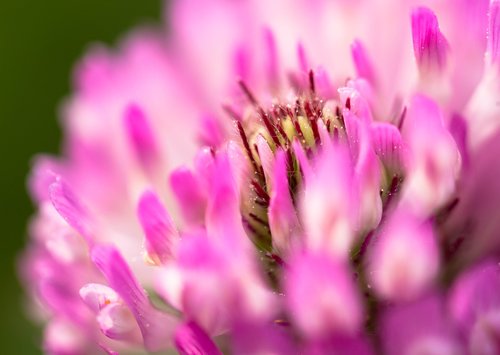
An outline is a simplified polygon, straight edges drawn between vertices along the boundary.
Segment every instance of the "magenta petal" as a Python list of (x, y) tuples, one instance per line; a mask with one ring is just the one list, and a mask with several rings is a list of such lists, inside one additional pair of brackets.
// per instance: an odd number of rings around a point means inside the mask
[(124, 116), (124, 126), (129, 142), (139, 161), (145, 169), (151, 169), (156, 161), (158, 157), (159, 152), (155, 141), (154, 134), (150, 126), (145, 114), (141, 108), (134, 104), (130, 104), (126, 109)]
[(172, 190), (179, 206), (183, 217), (188, 224), (198, 225), (203, 223), (205, 214), (206, 204), (206, 196), (197, 178), (192, 171), (185, 167), (180, 167), (172, 172), (169, 179)]
[(103, 274), (112, 288), (117, 292), (129, 308), (136, 320), (142, 334), (144, 343), (147, 349), (151, 351), (156, 351), (164, 348), (171, 344), (173, 328), (175, 324), (174, 318), (157, 310), (151, 305), (145, 292), (136, 280), (127, 264), (117, 249), (111, 246), (101, 245), (97, 245), (92, 249), (91, 256), (93, 261), (98, 268)]
[(468, 141), (468, 129), (466, 121), (464, 118), (457, 114), (454, 114), (451, 119), (450, 123), (449, 130), (451, 134), (455, 140), (456, 144), (461, 156), (462, 160), (462, 166), (467, 167), (469, 163), (469, 148), (467, 143)]
[(500, 55), (500, 1), (496, 0), (492, 0), (490, 4), (489, 12), (488, 35), (488, 54), (492, 63), (497, 63)]
[(391, 306), (381, 312), (380, 319), (380, 325), (383, 353), (389, 355), (412, 354), (462, 354), (462, 347), (449, 320), (446, 315), (443, 304), (442, 299), (437, 296), (430, 296), (412, 303), (395, 306)]
[(84, 237), (89, 245), (92, 245), (93, 241), (93, 233), (88, 212), (83, 206), (65, 182), (64, 182), (59, 178), (57, 181), (50, 185), (49, 189), (51, 201), (57, 211), (66, 221), (73, 228)]
[(273, 187), (270, 199), (269, 212), (269, 222), (272, 234), (273, 247), (283, 253), (288, 252), (291, 246), (291, 238), (293, 238), (294, 234), (299, 233), (299, 223), (290, 193), (289, 188), (287, 163), (285, 153), (280, 149), (276, 155), (276, 160), (274, 168)]
[(178, 327), (175, 333), (175, 345), (177, 350), (182, 355), (192, 355), (196, 354), (211, 355), (222, 355), (222, 352), (217, 347), (210, 337), (194, 322), (188, 322), (190, 323), (183, 324)]
[(412, 26), (413, 46), (419, 69), (424, 71), (433, 70), (441, 71), (445, 67), (447, 59), (448, 45), (446, 40), (440, 30), (436, 16), (431, 10), (425, 7), (419, 7), (414, 10), (411, 17), (412, 21)]
[(266, 69), (267, 77), (269, 81), (269, 87), (272, 89), (276, 89), (279, 85), (279, 61), (276, 42), (274, 35), (271, 29), (265, 27), (264, 32), (264, 37), (266, 53)]
[(165, 262), (174, 255), (174, 245), (179, 237), (173, 221), (155, 193), (151, 191), (145, 191), (140, 198), (138, 205), (137, 212), (138, 216), (146, 237), (145, 243), (148, 259), (155, 264), (160, 264)]
[(356, 70), (358, 76), (365, 79), (369, 81), (371, 85), (376, 85), (376, 80), (375, 71), (372, 63), (369, 57), (363, 44), (359, 40), (355, 40), (351, 46), (351, 53), (354, 63)]
[(449, 300), (450, 313), (459, 326), (463, 329), (465, 333), (469, 333), (474, 324), (487, 314), (500, 311), (500, 267), (498, 263), (490, 260), (474, 266), (460, 275), (453, 285), (450, 294), (450, 302)]
[(231, 349), (234, 354), (269, 354), (282, 355), (293, 354), (297, 352), (297, 347), (289, 333), (287, 327), (279, 324), (279, 322), (271, 323), (239, 323), (234, 326), (231, 336)]
[(386, 168), (396, 173), (402, 173), (406, 164), (405, 147), (400, 132), (394, 125), (386, 123), (374, 123), (371, 128), (373, 147), (375, 152)]

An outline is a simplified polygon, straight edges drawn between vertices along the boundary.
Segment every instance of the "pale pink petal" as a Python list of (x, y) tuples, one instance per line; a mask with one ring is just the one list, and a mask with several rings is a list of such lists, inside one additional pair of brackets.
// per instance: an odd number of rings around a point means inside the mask
[(373, 244), (367, 267), (370, 284), (381, 298), (393, 301), (405, 301), (415, 299), (429, 288), (437, 276), (440, 262), (437, 239), (429, 223), (418, 219), (404, 211), (396, 211), (386, 222), (382, 229), (378, 231)]
[(97, 313), (106, 306), (111, 303), (117, 303), (119, 300), (119, 296), (114, 290), (107, 286), (100, 284), (91, 283), (86, 285), (81, 288), (79, 292), (80, 296), (86, 305), (92, 310)]
[(354, 276), (346, 266), (325, 254), (318, 253), (297, 254), (290, 261), (284, 285), (287, 309), (292, 320), (305, 336), (311, 339), (320, 339), (337, 334), (356, 334), (360, 329), (362, 322), (362, 304), (354, 284)]

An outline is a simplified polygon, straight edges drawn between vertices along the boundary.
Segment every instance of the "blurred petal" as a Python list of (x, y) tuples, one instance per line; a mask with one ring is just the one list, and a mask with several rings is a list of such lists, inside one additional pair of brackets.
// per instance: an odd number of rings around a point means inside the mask
[(136, 321), (140, 329), (146, 348), (151, 351), (156, 351), (167, 347), (171, 342), (175, 322), (174, 318), (155, 309), (150, 303), (145, 292), (132, 274), (124, 259), (114, 247), (97, 245), (92, 249), (92, 260), (103, 274), (111, 287), (118, 293), (130, 310)]
[(145, 242), (147, 259), (158, 265), (163, 263), (174, 255), (175, 251), (175, 245), (178, 238), (177, 231), (170, 216), (154, 192), (150, 191), (145, 191), (142, 195), (139, 201), (137, 210), (138, 216), (146, 237)]

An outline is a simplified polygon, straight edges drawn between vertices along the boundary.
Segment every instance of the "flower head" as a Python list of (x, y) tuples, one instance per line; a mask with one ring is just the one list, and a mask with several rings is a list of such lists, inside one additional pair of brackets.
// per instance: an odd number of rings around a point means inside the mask
[(23, 258), (22, 273), (27, 289), (46, 319), (45, 350), (50, 353), (157, 351), (174, 347), (181, 353), (331, 353), (388, 354), (497, 353), (499, 328), (498, 233), (496, 199), (500, 192), (495, 157), (499, 135), (498, 94), (498, 1), (443, 1), (434, 8), (410, 6), (411, 1), (298, 1), (294, 3), (214, 0), (208, 2), (174, 1), (171, 8), (172, 30), (166, 41), (163, 35), (139, 32), (130, 37), (116, 54), (98, 47), (85, 58), (76, 73), (75, 93), (64, 108), (66, 142), (62, 159), (43, 157), (37, 160), (29, 184), (39, 210), (32, 223), (32, 240)]

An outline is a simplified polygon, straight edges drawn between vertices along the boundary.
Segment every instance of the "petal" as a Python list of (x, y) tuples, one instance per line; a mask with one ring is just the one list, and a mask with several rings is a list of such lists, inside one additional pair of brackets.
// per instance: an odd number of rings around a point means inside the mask
[(472, 267), (461, 274), (455, 281), (450, 291), (449, 308), (452, 317), (463, 330), (468, 334), (475, 323), (490, 312), (498, 312), (500, 309), (500, 266), (493, 260), (486, 260)]
[(145, 243), (147, 255), (147, 259), (158, 265), (166, 261), (173, 256), (175, 252), (174, 248), (178, 235), (176, 228), (173, 221), (155, 193), (151, 191), (145, 191), (140, 198), (137, 209), (137, 213), (146, 238)]
[(496, 0), (492, 0), (490, 4), (489, 12), (488, 31), (488, 47), (487, 52), (489, 59), (493, 65), (498, 64), (500, 57), (500, 1)]
[(200, 225), (204, 220), (206, 205), (206, 196), (198, 179), (188, 167), (179, 167), (171, 173), (169, 180), (171, 188), (179, 206), (183, 217), (186, 223), (193, 225)]
[(457, 338), (452, 325), (449, 321), (446, 315), (442, 299), (437, 296), (432, 295), (414, 302), (395, 306), (390, 306), (383, 310), (380, 315), (380, 325), (383, 353), (389, 355), (410, 354), (463, 354), (462, 345)]
[(213, 184), (212, 189), (208, 203), (206, 217), (206, 226), (209, 236), (216, 239), (226, 247), (236, 253), (246, 250), (250, 247), (248, 238), (243, 227), (240, 211), (240, 201), (237, 189), (237, 184), (228, 156), (223, 152), (217, 156), (214, 170), (211, 179)]
[(246, 353), (253, 354), (272, 354), (281, 355), (292, 354), (298, 350), (286, 328), (281, 325), (277, 321), (272, 323), (264, 323), (250, 324), (241, 322), (235, 325), (231, 337), (231, 351), (236, 354), (242, 354)]
[(353, 184), (353, 169), (348, 154), (339, 144), (332, 150), (323, 152), (316, 162), (315, 173), (306, 183), (304, 194), (300, 203), (300, 210), (306, 234), (306, 247), (313, 250), (321, 250), (341, 258), (347, 258), (349, 250), (355, 238), (354, 227), (356, 220), (355, 201), (357, 201), (355, 188)]
[(173, 317), (157, 310), (151, 305), (146, 294), (137, 281), (123, 258), (118, 251), (113, 246), (97, 245), (92, 249), (91, 256), (92, 260), (105, 277), (111, 288), (113, 288), (123, 300), (134, 316), (142, 334), (144, 343), (146, 347), (149, 351), (156, 351), (167, 347), (171, 342), (175, 321)]
[(395, 173), (399, 174), (403, 172), (406, 163), (405, 148), (400, 132), (394, 125), (386, 123), (381, 123), (377, 122), (372, 125), (371, 130), (373, 149), (386, 168)]
[(51, 157), (45, 156), (41, 156), (36, 158), (35, 162), (29, 177), (28, 184), (31, 196), (39, 203), (49, 199), (49, 186), (58, 179), (57, 178), (61, 173), (62, 168), (60, 163)]
[(425, 7), (419, 7), (413, 10), (411, 17), (412, 25), (413, 47), (418, 66), (421, 72), (436, 71), (442, 71), (446, 65), (447, 60), (448, 44), (440, 30), (436, 15), (429, 9)]
[(194, 322), (189, 322), (178, 327), (175, 334), (175, 345), (177, 350), (182, 355), (204, 354), (207, 355), (222, 355), (222, 352), (217, 347), (210, 337)]
[(151, 170), (158, 161), (159, 155), (158, 149), (152, 129), (144, 112), (137, 104), (130, 104), (125, 110), (123, 118), (123, 122), (126, 134), (133, 153), (134, 153), (142, 166), (147, 170)]
[(382, 298), (397, 301), (404, 301), (414, 299), (421, 294), (435, 279), (439, 270), (439, 251), (436, 237), (429, 224), (416, 218), (405, 211), (397, 211), (391, 215), (378, 236), (371, 252), (368, 265), (370, 282), (378, 295)]
[(63, 180), (59, 179), (50, 185), (49, 192), (52, 203), (59, 214), (65, 219), (67, 223), (83, 236), (91, 246), (93, 242), (93, 232), (88, 212), (86, 210), (68, 186)]
[(271, 194), (269, 208), (268, 212), (269, 216), (269, 223), (271, 230), (273, 247), (278, 251), (282, 253), (288, 252), (291, 247), (292, 237), (298, 233), (300, 227), (290, 193), (289, 187), (287, 161), (285, 153), (280, 149), (276, 154), (276, 161), (274, 167), (274, 174), (273, 178), (274, 184)]
[(354, 63), (356, 70), (358, 76), (363, 78), (369, 81), (373, 87), (376, 83), (376, 78), (375, 71), (367, 52), (361, 41), (355, 40), (351, 46), (351, 53)]
[(305, 336), (312, 340), (325, 338), (337, 334), (354, 334), (359, 331), (363, 320), (362, 304), (355, 285), (354, 276), (343, 263), (336, 261), (325, 254), (313, 253), (295, 255), (289, 262), (290, 268), (286, 270), (285, 284), (286, 304), (290, 317)]
[(410, 102), (403, 129), (403, 136), (408, 145), (410, 155), (407, 174), (401, 195), (402, 203), (406, 204), (417, 213), (427, 215), (447, 202), (455, 191), (457, 178), (461, 168), (461, 158), (456, 143), (448, 130), (444, 127), (443, 116), (439, 107), (435, 102), (421, 95), (415, 95)]
[(133, 343), (141, 343), (141, 338), (140, 331), (132, 313), (128, 307), (119, 303), (112, 303), (103, 308), (99, 313), (97, 317), (97, 321), (103, 334), (112, 339), (127, 341)]
[(80, 296), (87, 306), (95, 312), (97, 313), (106, 306), (112, 303), (117, 303), (119, 300), (119, 296), (114, 290), (107, 286), (100, 284), (91, 283), (82, 287), (79, 292)]
[(82, 354), (91, 352), (93, 351), (89, 347), (87, 336), (82, 330), (70, 322), (65, 320), (55, 318), (57, 319), (52, 319), (46, 327), (44, 333), (44, 342), (43, 347), (45, 352), (52, 354)]

